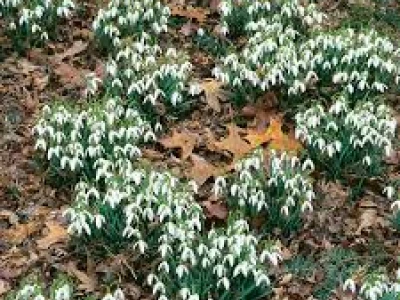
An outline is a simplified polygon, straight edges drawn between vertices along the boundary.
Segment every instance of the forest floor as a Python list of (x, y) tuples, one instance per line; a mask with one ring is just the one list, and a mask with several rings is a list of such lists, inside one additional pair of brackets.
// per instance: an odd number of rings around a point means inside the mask
[[(31, 272), (38, 272), (50, 281), (55, 271), (65, 272), (78, 281), (80, 293), (101, 293), (104, 286), (115, 281), (124, 289), (128, 299), (151, 299), (148, 289), (135, 284), (132, 273), (134, 266), (130, 260), (130, 251), (98, 257), (90, 251), (90, 247), (73, 247), (66, 231), (66, 220), (61, 214), (71, 201), (72, 189), (66, 185), (60, 188), (50, 180), (39, 164), (34, 149), (32, 129), (42, 106), (55, 99), (78, 102), (85, 88), (83, 77), (90, 72), (102, 73), (102, 65), (106, 58), (97, 51), (92, 38), (91, 24), (98, 7), (88, 1), (83, 1), (85, 9), (61, 28), (60, 40), (49, 43), (43, 48), (30, 49), (22, 56), (13, 51), (7, 38), (0, 32), (0, 285), (0, 297), (16, 286), (19, 280)], [(245, 137), (255, 130), (269, 130), (272, 119), (278, 122), (278, 130), (283, 130), (283, 134), (293, 139), (293, 125), (284, 118), (285, 112), (277, 106), (277, 95), (268, 93), (250, 105), (238, 108), (226, 100), (226, 95), (210, 74), (216, 60), (212, 52), (193, 41), (198, 27), (206, 28), (213, 32), (218, 20), (215, 1), (204, 0), (180, 6), (171, 2), (174, 23), (163, 39), (166, 44), (177, 45), (189, 53), (198, 77), (202, 79), (206, 92), (187, 116), (176, 118), (164, 117), (168, 130), (158, 142), (144, 150), (144, 158), (157, 168), (171, 170), (176, 176), (194, 179), (201, 187), (198, 199), (205, 211), (210, 222), (224, 222), (227, 216), (227, 209), (223, 202), (213, 199), (211, 190), (213, 178), (232, 169), (233, 159), (252, 150)], [(348, 184), (317, 179), (315, 185), (318, 197), (312, 214), (308, 214), (301, 230), (281, 240), (285, 261), (272, 271), (275, 284), (273, 295), (274, 299), (345, 299), (339, 284), (349, 276), (348, 271), (354, 265), (383, 266), (392, 272), (397, 266), (397, 259), (400, 255), (400, 234), (390, 226), (390, 203), (382, 194), (382, 177), (369, 181), (362, 197), (355, 200), (349, 200), (350, 189)], [(348, 24), (358, 27), (373, 25), (398, 40), (400, 36), (400, 7), (395, 5), (387, 9), (375, 5), (328, 1), (324, 1), (321, 6), (334, 22), (328, 26)], [(400, 149), (398, 144), (396, 151), (387, 162), (390, 169), (388, 177), (398, 177), (400, 170)], [(398, 95), (388, 95), (397, 118), (400, 123), (400, 99)]]

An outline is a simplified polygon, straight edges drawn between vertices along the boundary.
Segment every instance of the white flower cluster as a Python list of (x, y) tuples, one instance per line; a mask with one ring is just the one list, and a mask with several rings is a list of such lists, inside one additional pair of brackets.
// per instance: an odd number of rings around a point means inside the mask
[(28, 0), (0, 0), (0, 16), (8, 21), (8, 29), (16, 35), (15, 38), (25, 36), (29, 36), (38, 37), (40, 40), (45, 41), (49, 39), (48, 30), (56, 24), (52, 23), (58, 18), (69, 18), (75, 8), (75, 2), (71, 0), (38, 0), (34, 1)]
[(314, 38), (308, 40), (301, 45), (298, 52), (302, 54), (299, 60), (304, 62), (309, 65), (307, 72), (314, 71), (319, 78), (326, 77), (331, 79), (325, 83), (328, 85), (334, 84), (343, 86), (350, 95), (357, 91), (363, 92), (368, 90), (380, 93), (385, 92), (391, 84), (398, 84), (400, 77), (400, 66), (397, 61), (400, 56), (400, 50), (391, 42), (389, 38), (381, 37), (377, 32), (373, 30), (357, 33), (351, 29), (341, 32), (328, 34), (322, 33)]
[[(103, 84), (106, 93), (128, 100), (130, 106), (140, 109), (149, 104), (152, 110), (156, 104), (169, 104), (176, 106), (184, 101), (185, 96), (189, 93), (193, 95), (200, 93), (199, 88), (189, 83), (192, 72), (192, 67), (186, 55), (173, 48), (169, 48), (165, 52), (158, 44), (154, 36), (167, 29), (167, 23), (170, 12), (168, 7), (161, 4), (160, 0), (131, 1), (123, 0), (114, 0), (109, 3), (107, 11), (100, 10), (93, 26), (98, 34), (100, 44), (104, 38), (109, 39), (103, 43), (112, 47), (112, 54), (106, 66), (106, 72)], [(92, 95), (96, 94), (101, 80), (91, 74), (88, 79), (87, 94)]]
[[(322, 157), (346, 164), (349, 163), (361, 163), (365, 166), (369, 166), (377, 162), (381, 162), (383, 154), (389, 155), (393, 149), (392, 141), (395, 137), (396, 121), (392, 116), (390, 108), (382, 103), (378, 105), (371, 101), (359, 104), (353, 109), (350, 108), (348, 102), (344, 96), (340, 96), (327, 111), (320, 103), (307, 110), (296, 115), (296, 137), (301, 139), (315, 153)], [(350, 155), (357, 161), (344, 161)]]
[(357, 294), (359, 300), (368, 300), (391, 299), (397, 299), (400, 295), (400, 283), (399, 279), (400, 271), (397, 271), (397, 280), (395, 281), (390, 280), (386, 275), (378, 273), (367, 274), (366, 279), (365, 277), (359, 288), (357, 288), (357, 284), (354, 279), (350, 278), (346, 280), (343, 286), (343, 290), (352, 292), (353, 294)]
[(118, 98), (111, 98), (104, 102), (94, 103), (86, 109), (81, 111), (61, 105), (57, 105), (52, 108), (45, 106), (43, 110), (43, 114), (33, 129), (33, 131), (37, 138), (35, 148), (44, 151), (47, 155), (47, 159), (56, 167), (72, 171), (94, 169), (96, 170), (96, 181), (108, 170), (114, 169), (119, 165), (123, 165), (125, 161), (142, 156), (137, 144), (155, 139), (155, 135), (149, 123), (143, 120), (137, 111), (129, 108), (125, 109)]
[(388, 38), (382, 37), (374, 30), (357, 33), (351, 29), (328, 33), (321, 31), (314, 33), (312, 38), (307, 38), (307, 34), (303, 34), (296, 19), (300, 19), (306, 29), (311, 25), (320, 23), (323, 17), (316, 11), (314, 6), (303, 7), (285, 0), (282, 9), (274, 13), (271, 18), (260, 18), (250, 22), (246, 25), (250, 35), (247, 44), (241, 52), (228, 54), (213, 71), (214, 76), (221, 81), (235, 88), (246, 86), (256, 87), (262, 90), (266, 90), (276, 87), (282, 87), (288, 95), (298, 95), (315, 86), (337, 86), (340, 90), (344, 90), (351, 94), (358, 92), (372, 91), (376, 93), (384, 93), (392, 83), (398, 84), (400, 77), (400, 66), (398, 62), (400, 51)]
[[(26, 283), (11, 297), (5, 298), (11, 300), (68, 300), (79, 299), (73, 295), (73, 287), (72, 283), (64, 280), (55, 279), (49, 289), (49, 293), (46, 293), (42, 287), (39, 283)], [(124, 300), (125, 298), (124, 294), (121, 289), (116, 289), (113, 293), (109, 293), (104, 296), (101, 300)], [(90, 299), (96, 299), (94, 298), (87, 298)]]
[(188, 239), (180, 245), (174, 254), (166, 252), (162, 255), (162, 261), (158, 266), (158, 272), (148, 275), (148, 283), (153, 286), (153, 293), (159, 295), (159, 300), (176, 299), (177, 295), (170, 294), (176, 290), (182, 300), (211, 299), (220, 299), (221, 295), (245, 299), (238, 294), (243, 291), (243, 285), (249, 281), (256, 287), (264, 287), (269, 286), (270, 282), (268, 275), (268, 269), (265, 263), (268, 261), (275, 266), (282, 258), (278, 247), (274, 245), (262, 245), (257, 237), (251, 234), (248, 223), (240, 218), (232, 221), (225, 230), (213, 229), (204, 238)]
[(45, 298), (42, 294), (42, 288), (39, 284), (33, 283), (29, 284), (24, 285), (21, 289), (19, 289), (14, 297), (15, 300), (31, 300), (29, 299), (38, 300), (45, 300)]
[[(69, 233), (92, 235), (91, 223), (98, 229), (106, 228), (108, 222), (98, 209), (98, 202), (115, 210), (119, 206), (125, 215), (119, 217), (124, 219), (125, 227), (121, 238), (133, 238), (135, 242), (135, 247), (143, 254), (148, 247), (146, 239), (150, 239), (151, 232), (150, 228), (157, 226), (159, 241), (163, 240), (167, 243), (172, 237), (183, 238), (182, 234), (187, 234), (201, 231), (202, 217), (201, 208), (193, 199), (193, 190), (197, 187), (192, 184), (183, 184), (177, 178), (166, 172), (151, 171), (143, 168), (138, 168), (127, 160), (117, 171), (108, 170), (106, 165), (103, 173), (104, 181), (101, 185), (96, 182), (90, 183), (82, 180), (76, 187), (76, 195), (74, 204), (64, 212), (70, 219)], [(181, 226), (185, 226), (187, 233), (182, 233)], [(166, 237), (161, 236), (168, 233)]]
[(278, 212), (287, 217), (292, 210), (300, 207), (301, 211), (312, 210), (312, 202), (315, 196), (311, 179), (310, 174), (314, 167), (313, 161), (307, 159), (302, 164), (296, 156), (290, 156), (284, 152), (280, 156), (272, 150), (269, 160), (265, 163), (262, 149), (257, 149), (254, 154), (236, 164), (236, 172), (233, 178), (227, 181), (221, 177), (216, 180), (215, 187), (215, 192), (219, 193), (223, 191), (227, 194), (228, 201), (253, 215), (278, 209)]
[(387, 197), (388, 199), (393, 201), (393, 203), (391, 205), (391, 209), (395, 212), (399, 212), (400, 210), (400, 189), (397, 183), (393, 185), (392, 184), (387, 186), (386, 186), (383, 191), (383, 192)]
[(288, 22), (293, 23), (295, 19), (307, 25), (311, 25), (315, 23), (315, 21), (321, 22), (323, 17), (321, 13), (316, 10), (316, 5), (312, 3), (306, 6), (302, 5), (299, 0), (279, 0), (275, 1), (267, 0), (222, 0), (219, 6), (221, 17), (221, 30), (223, 34), (229, 33), (239, 23), (244, 22), (242, 30), (248, 31), (252, 31), (254, 26), (259, 22), (264, 23), (270, 20), (287, 24)]
[(159, 34), (167, 31), (167, 25), (170, 12), (168, 6), (164, 6), (160, 0), (110, 0), (106, 9), (100, 9), (94, 21), (93, 26), (96, 35), (102, 45), (112, 45), (117, 48), (121, 45), (122, 41), (126, 38), (139, 38), (144, 34)]
[[(122, 168), (120, 173), (106, 178), (101, 190), (98, 185), (82, 182), (77, 185), (77, 193), (74, 205), (65, 212), (70, 220), (69, 232), (76, 234), (91, 235), (93, 228), (107, 230), (108, 221), (97, 209), (96, 203), (103, 203), (114, 209), (118, 207), (122, 208), (126, 226), (122, 233), (123, 238), (132, 239), (134, 248), (141, 254), (147, 254), (155, 249), (160, 257), (160, 261), (148, 278), (148, 284), (152, 286), (153, 293), (161, 299), (170, 299), (175, 297), (176, 289), (171, 287), (178, 286), (180, 296), (184, 299), (210, 299), (209, 296), (221, 288), (228, 292), (236, 289), (238, 284), (231, 284), (231, 280), (235, 281), (244, 278), (251, 280), (258, 286), (269, 284), (266, 267), (262, 264), (268, 259), (275, 265), (280, 259), (279, 249), (273, 244), (260, 253), (258, 249), (260, 245), (257, 237), (252, 235), (245, 220), (237, 220), (224, 232), (212, 229), (205, 238), (201, 234), (204, 217), (201, 207), (193, 198), (197, 188), (195, 183), (183, 184), (176, 178), (165, 172), (164, 173), (136, 168), (132, 165)], [(209, 273), (210, 268), (213, 268), (212, 276), (206, 284), (211, 294), (201, 296), (199, 290), (192, 290), (192, 284), (197, 283), (203, 275)]]
[(168, 104), (176, 106), (184, 101), (185, 94), (190, 88), (189, 80), (191, 75), (192, 67), (185, 54), (177, 51), (173, 48), (164, 51), (157, 45), (151, 45), (149, 36), (144, 33), (141, 38), (121, 48), (115, 57), (110, 59), (106, 65), (106, 77), (104, 81), (104, 85), (108, 94), (117, 95), (126, 98), (131, 105), (141, 106), (148, 104), (154, 106), (160, 103)]

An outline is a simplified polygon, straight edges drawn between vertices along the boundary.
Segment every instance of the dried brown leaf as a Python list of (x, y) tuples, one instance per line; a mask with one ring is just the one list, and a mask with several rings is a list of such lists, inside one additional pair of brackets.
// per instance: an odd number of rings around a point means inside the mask
[(82, 86), (84, 81), (82, 71), (69, 64), (62, 62), (54, 66), (54, 74), (56, 74), (59, 78), (60, 83), (64, 85), (81, 86)]
[(175, 4), (169, 4), (169, 7), (171, 11), (171, 15), (173, 16), (177, 16), (187, 18), (192, 20), (196, 20), (197, 22), (201, 24), (205, 23), (206, 20), (210, 12), (208, 9), (198, 7), (194, 7), (186, 6)]
[(251, 131), (246, 137), (246, 139), (251, 145), (254, 148), (266, 143), (269, 143), (269, 148), (274, 150), (292, 152), (297, 153), (302, 147), (300, 143), (294, 138), (293, 133), (291, 136), (283, 133), (282, 128), (282, 120), (279, 118), (273, 118), (270, 123), (270, 125), (267, 130), (262, 132), (256, 131)]
[(7, 293), (11, 288), (11, 286), (10, 282), (0, 278), (0, 296), (1, 296)]
[(76, 41), (75, 41), (72, 46), (62, 53), (58, 54), (57, 54), (52, 58), (54, 63), (58, 63), (67, 58), (73, 57), (82, 52), (86, 50), (88, 46), (88, 43), (80, 40)]
[(12, 244), (17, 245), (21, 244), (23, 242), (29, 237), (40, 230), (41, 226), (41, 224), (35, 221), (34, 221), (24, 224), (17, 224), (14, 226), (2, 232), (0, 232), (0, 236), (7, 241)]
[(214, 201), (214, 199), (209, 199), (207, 200), (202, 202), (202, 206), (204, 207), (206, 211), (206, 215), (210, 218), (215, 218), (220, 220), (224, 220), (227, 218), (228, 214), (228, 210), (225, 203), (220, 202), (218, 201)]
[(216, 175), (220, 174), (220, 170), (212, 164), (210, 163), (202, 157), (195, 154), (191, 154), (190, 157), (193, 164), (193, 165), (189, 170), (187, 173), (187, 176), (192, 179), (200, 186), (201, 186), (211, 177), (218, 176)]
[(228, 136), (220, 141), (214, 142), (215, 147), (220, 150), (229, 152), (232, 154), (235, 161), (239, 159), (247, 154), (251, 151), (253, 147), (248, 143), (244, 140), (242, 138), (239, 134), (240, 128), (234, 124), (230, 124), (227, 126), (228, 130)]
[(223, 90), (223, 83), (212, 79), (206, 79), (206, 80), (200, 83), (200, 86), (202, 90), (203, 90), (205, 94), (205, 98), (207, 103), (214, 111), (219, 112), (221, 111), (221, 108), (220, 101), (225, 101), (227, 98), (227, 92)]
[(193, 151), (195, 146), (197, 145), (198, 137), (197, 135), (190, 132), (186, 130), (179, 132), (175, 129), (173, 129), (172, 134), (171, 136), (167, 137), (164, 138), (159, 141), (165, 148), (180, 148), (181, 150), (181, 159), (186, 160), (190, 155)]
[(50, 221), (46, 223), (47, 229), (48, 227), (49, 232), (46, 236), (41, 239), (37, 241), (38, 248), (41, 249), (47, 249), (54, 244), (62, 242), (67, 240), (68, 238), (68, 234), (66, 228), (54, 221)]

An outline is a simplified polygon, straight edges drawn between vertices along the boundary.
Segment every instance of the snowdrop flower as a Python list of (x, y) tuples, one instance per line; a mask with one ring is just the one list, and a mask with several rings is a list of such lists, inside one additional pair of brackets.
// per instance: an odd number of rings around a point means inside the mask
[(387, 199), (392, 199), (395, 192), (395, 188), (392, 186), (386, 186), (383, 191), (383, 193), (389, 198)]
[(352, 278), (348, 278), (350, 279), (347, 279), (343, 285), (343, 290), (345, 291), (349, 291), (354, 294), (356, 291), (356, 284)]

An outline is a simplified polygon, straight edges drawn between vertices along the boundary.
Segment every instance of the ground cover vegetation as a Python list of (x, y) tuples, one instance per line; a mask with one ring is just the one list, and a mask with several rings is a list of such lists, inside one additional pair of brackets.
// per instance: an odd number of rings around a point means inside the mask
[[(255, 0), (165, 1), (159, 0), (53, 1), (0, 0), (0, 38), (5, 39), (1, 57), (0, 93), (4, 99), (0, 112), (3, 117), (0, 161), (5, 174), (0, 176), (0, 249), (0, 296), (6, 299), (62, 300), (75, 299), (160, 299), (204, 300), (215, 299), (400, 299), (400, 274), (398, 241), (400, 226), (400, 149), (397, 125), (399, 118), (400, 49), (398, 43), (400, 27), (395, 16), (400, 9), (396, 2), (344, 1)], [(365, 15), (373, 20), (365, 25)]]

